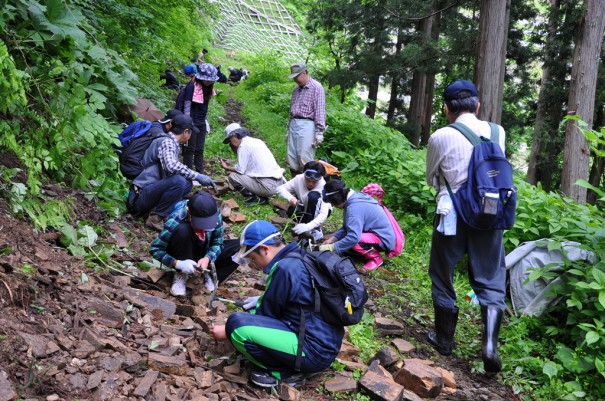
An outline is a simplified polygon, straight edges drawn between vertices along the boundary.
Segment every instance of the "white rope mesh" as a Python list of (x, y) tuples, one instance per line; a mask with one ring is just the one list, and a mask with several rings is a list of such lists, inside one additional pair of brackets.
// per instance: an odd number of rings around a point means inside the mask
[(307, 50), (304, 45), (308, 42), (307, 37), (287, 11), (278, 0), (218, 0), (221, 12), (221, 20), (216, 23), (213, 30), (216, 45), (223, 48), (236, 51), (244, 51), (255, 53), (261, 50), (276, 50), (288, 60), (304, 60)]

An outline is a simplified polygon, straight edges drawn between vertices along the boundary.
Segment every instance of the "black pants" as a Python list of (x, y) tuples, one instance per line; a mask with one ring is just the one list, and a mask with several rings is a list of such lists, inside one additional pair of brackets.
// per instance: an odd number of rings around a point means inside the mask
[(194, 122), (199, 131), (198, 135), (192, 134), (187, 144), (183, 148), (183, 162), (188, 168), (196, 170), (197, 172), (204, 173), (204, 151), (207, 132), (205, 121), (196, 121)]
[[(197, 261), (206, 255), (200, 247), (194, 232), (190, 224), (187, 222), (179, 225), (173, 234), (167, 247), (167, 253), (178, 260), (184, 260), (189, 259)], [(237, 268), (238, 266), (232, 259), (233, 254), (240, 251), (240, 243), (239, 239), (233, 239), (224, 241), (223, 250), (215, 262), (215, 266), (217, 271), (217, 277), (220, 283), (228, 278)]]
[(301, 208), (298, 204), (295, 206), (290, 206), (287, 211), (287, 215), (291, 218), (294, 214), (297, 218), (297, 222), (304, 223), (308, 223), (314, 219), (316, 214), (316, 211), (321, 194), (316, 191), (311, 191), (308, 195), (304, 207)]

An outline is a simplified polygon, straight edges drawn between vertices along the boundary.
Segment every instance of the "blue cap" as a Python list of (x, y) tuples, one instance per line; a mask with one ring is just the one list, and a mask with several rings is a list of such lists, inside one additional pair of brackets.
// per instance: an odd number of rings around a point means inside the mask
[[(447, 86), (444, 91), (444, 97), (445, 101), (449, 101), (453, 100), (462, 99), (469, 97), (478, 96), (478, 92), (475, 86), (472, 82), (465, 80), (458, 80)], [(465, 91), (469, 93), (460, 93)]]
[(188, 64), (190, 65), (185, 66), (183, 70), (183, 73), (188, 76), (195, 75), (197, 72), (197, 66), (194, 64)]
[(268, 245), (274, 244), (275, 240), (275, 236), (263, 242), (268, 237), (279, 232), (278, 228), (269, 222), (265, 220), (256, 220), (245, 227), (242, 233), (240, 240), (240, 246), (254, 246), (262, 242)]

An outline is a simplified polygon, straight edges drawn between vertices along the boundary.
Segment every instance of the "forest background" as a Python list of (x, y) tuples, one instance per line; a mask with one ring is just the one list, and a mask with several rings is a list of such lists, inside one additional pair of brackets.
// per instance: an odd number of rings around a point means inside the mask
[[(247, 125), (270, 145), (280, 162), (284, 160), (283, 138), (292, 83), (286, 79), (290, 61), (307, 60), (311, 74), (327, 87), (328, 132), (319, 153), (343, 168), (346, 183), (358, 190), (371, 179), (387, 189), (386, 201), (408, 235), (405, 255), (385, 265), (392, 297), (378, 301), (407, 306), (417, 312), (408, 319), (430, 327), (432, 319), (427, 269), (432, 217), (435, 209), (434, 192), (424, 181), (425, 146), (431, 132), (446, 123), (441, 108), (442, 89), (456, 78), (474, 80), (481, 94), (482, 118), (501, 123), (507, 131), (507, 155), (529, 169), (516, 171), (519, 200), (516, 226), (504, 235), (507, 252), (523, 242), (543, 238), (553, 239), (549, 249), (559, 249), (562, 241), (575, 240), (598, 256), (595, 265), (566, 263), (563, 273), (548, 266), (531, 273), (530, 280), (563, 278), (554, 291), (563, 299), (541, 318), (512, 317), (501, 334), (502, 380), (526, 399), (605, 399), (605, 231), (603, 227), (605, 90), (602, 50), (605, 4), (597, 0), (506, 1), (446, 0), (420, 2), (379, 0), (353, 1), (282, 1), (301, 28), (291, 45), (299, 55), (260, 46), (254, 53), (237, 50), (238, 62), (251, 71), (250, 79), (228, 92), (243, 103)], [(159, 76), (167, 67), (176, 71), (203, 47), (209, 48), (211, 60), (231, 62), (212, 31), (225, 15), (222, 3), (193, 0), (170, 1), (80, 0), (21, 1), (10, 0), (0, 8), (0, 133), (0, 186), (14, 213), (30, 221), (39, 231), (54, 230), (70, 220), (70, 205), (47, 199), (42, 186), (50, 180), (83, 190), (112, 216), (124, 213), (125, 180), (119, 175), (113, 146), (125, 117), (122, 104), (133, 104), (136, 97), (149, 98), (162, 109), (171, 108), (175, 93), (161, 87)], [(464, 317), (457, 332), (457, 355), (475, 358), (471, 368), (480, 372), (478, 328), (471, 323), (478, 313), (461, 298), (469, 289), (464, 268), (454, 277)], [(207, 142), (207, 156), (229, 156), (219, 135), (225, 123), (219, 107), (211, 107), (210, 122), (215, 132)], [(361, 84), (368, 89), (368, 101), (361, 101), (356, 93)], [(383, 106), (378, 100), (380, 90), (387, 90), (390, 98)], [(18, 158), (18, 168), (3, 161)], [(525, 144), (530, 155), (520, 153)]]

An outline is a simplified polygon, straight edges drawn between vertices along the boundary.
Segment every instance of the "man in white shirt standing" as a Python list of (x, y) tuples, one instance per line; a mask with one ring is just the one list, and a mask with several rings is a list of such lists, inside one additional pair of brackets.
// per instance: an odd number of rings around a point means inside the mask
[(233, 152), (237, 154), (237, 163), (234, 168), (226, 159), (220, 159), (221, 167), (230, 173), (228, 177), (228, 182), (231, 188), (238, 191), (247, 198), (244, 202), (245, 206), (269, 204), (268, 197), (276, 194), (278, 187), (286, 182), (283, 175), (284, 171), (277, 163), (273, 155), (267, 146), (262, 140), (251, 137), (249, 131), (235, 122), (226, 127), (223, 143), (228, 144)]
[[(446, 186), (446, 180), (454, 194), (468, 178), (468, 169), (474, 147), (459, 130), (446, 126), (434, 132), (430, 137), (427, 150), (426, 171), (427, 183), (437, 190), (437, 213), (433, 232), (429, 266), (429, 275), (432, 282), (431, 291), (435, 314), (435, 330), (428, 334), (429, 342), (444, 356), (452, 353), (459, 308), (455, 306), (456, 294), (452, 281), (456, 264), (464, 254), (468, 255), (469, 282), (481, 305), (482, 325), (482, 357), (486, 373), (495, 373), (501, 371), (501, 362), (496, 349), (504, 307), (506, 273), (504, 263), (503, 230), (478, 230), (467, 225), (454, 208)], [(480, 107), (477, 89), (471, 81), (459, 80), (446, 87), (444, 91), (445, 113), (449, 123), (462, 123), (477, 136), (491, 138), (491, 129), (488, 122), (479, 120), (476, 116)], [(504, 129), (498, 125), (500, 147), (504, 151)], [(443, 226), (442, 221), (450, 221), (449, 230)]]

